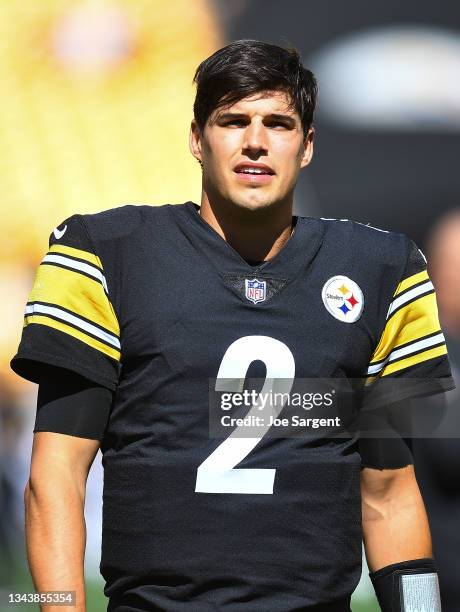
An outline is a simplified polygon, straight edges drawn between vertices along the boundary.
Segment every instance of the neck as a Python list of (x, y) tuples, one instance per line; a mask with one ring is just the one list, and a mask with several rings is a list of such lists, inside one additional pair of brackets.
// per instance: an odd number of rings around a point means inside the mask
[(204, 191), (201, 203), (200, 214), (205, 221), (245, 259), (251, 261), (262, 261), (271, 259), (281, 250), (292, 234), (292, 203), (285, 203), (281, 205), (274, 204), (267, 210), (250, 210), (238, 207), (230, 203), (225, 203), (221, 205), (209, 201)]

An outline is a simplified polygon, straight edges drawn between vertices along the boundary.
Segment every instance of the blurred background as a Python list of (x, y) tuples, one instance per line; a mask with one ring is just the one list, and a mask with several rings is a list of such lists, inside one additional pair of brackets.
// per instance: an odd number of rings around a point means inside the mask
[[(457, 380), (460, 363), (460, 102), (460, 4), (452, 0), (436, 3), (426, 0), (372, 2), (328, 0), (320, 2), (261, 0), (44, 0), (32, 4), (17, 0), (0, 0), (0, 183), (2, 187), (0, 258), (0, 567), (0, 591), (30, 591), (32, 587), (25, 558), (22, 497), (28, 475), (35, 411), (36, 387), (16, 377), (8, 367), (18, 345), (26, 299), (52, 229), (70, 214), (94, 212), (128, 203), (175, 203), (199, 199), (201, 174), (187, 147), (194, 94), (192, 79), (196, 66), (216, 49), (235, 39), (254, 38), (297, 48), (318, 79), (320, 90), (314, 162), (301, 175), (296, 196), (297, 214), (353, 219), (382, 228), (404, 232), (433, 255), (433, 275)], [(460, 449), (453, 440), (434, 452), (450, 465), (448, 483), (443, 485), (435, 474), (444, 472), (442, 463), (434, 468), (424, 459), (434, 453), (419, 443), (421, 474), (439, 557), (460, 531), (459, 470)], [(86, 509), (88, 536), (86, 563), (89, 611), (106, 609), (99, 572), (102, 475), (99, 455), (90, 473)], [(354, 612), (378, 611), (364, 568), (363, 579), (354, 597)], [(454, 419), (459, 396), (448, 397)], [(448, 501), (436, 502), (447, 488), (454, 490)]]

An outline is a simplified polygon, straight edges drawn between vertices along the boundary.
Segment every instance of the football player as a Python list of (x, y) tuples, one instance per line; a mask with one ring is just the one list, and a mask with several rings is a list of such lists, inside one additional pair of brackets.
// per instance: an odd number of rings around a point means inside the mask
[[(366, 378), (367, 388), (380, 389), (379, 404), (444, 391), (453, 386), (433, 289), (422, 255), (409, 238), (349, 221), (292, 216), (293, 196), (298, 174), (312, 160), (314, 136), (313, 120), (317, 91), (314, 75), (303, 66), (297, 51), (246, 39), (226, 46), (201, 63), (195, 75), (197, 91), (190, 134), (190, 151), (203, 167), (201, 205), (126, 206), (93, 215), (73, 215), (54, 230), (26, 307), (22, 341), (11, 365), (17, 373), (40, 384), (30, 478), (25, 491), (28, 557), (37, 590), (75, 590), (78, 611), (85, 610), (83, 559), (85, 546), (84, 502), (86, 477), (99, 447), (104, 465), (102, 572), (109, 611), (236, 612), (350, 611), (350, 597), (360, 578), (362, 539), (382, 610), (440, 609), (436, 572), (425, 511), (410, 462), (404, 451), (387, 459), (369, 442), (368, 460), (360, 456), (357, 433), (338, 437), (319, 427), (304, 435), (273, 436), (267, 427), (257, 435), (245, 436), (240, 424), (219, 437), (209, 435), (213, 389), (241, 395), (248, 376), (263, 378), (263, 390), (288, 389), (298, 380)], [(380, 383), (389, 378), (414, 383), (389, 388)]]

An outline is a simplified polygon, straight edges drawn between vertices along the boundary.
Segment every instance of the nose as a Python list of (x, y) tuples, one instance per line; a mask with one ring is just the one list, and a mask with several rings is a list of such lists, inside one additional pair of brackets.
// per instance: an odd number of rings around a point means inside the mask
[(265, 127), (261, 121), (252, 120), (246, 127), (245, 129), (243, 145), (243, 151), (253, 153), (268, 152), (268, 141)]

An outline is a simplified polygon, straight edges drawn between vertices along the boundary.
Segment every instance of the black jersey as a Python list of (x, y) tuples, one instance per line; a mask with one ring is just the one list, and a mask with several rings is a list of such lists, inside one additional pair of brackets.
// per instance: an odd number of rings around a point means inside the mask
[[(73, 215), (53, 232), (26, 308), (22, 341), (11, 366), (20, 374), (38, 382), (41, 369), (59, 365), (115, 391), (108, 427), (102, 443), (104, 473), (102, 567), (111, 610), (290, 612), (302, 610), (346, 611), (361, 572), (360, 458), (354, 438), (263, 437), (255, 442), (209, 438), (209, 381), (220, 376), (243, 378), (251, 364), (263, 362), (265, 376), (298, 378), (367, 377), (369, 384), (386, 376), (416, 377), (419, 383), (409, 391), (412, 395), (444, 390), (452, 386), (444, 339), (439, 326), (434, 293), (421, 253), (405, 235), (380, 231), (351, 221), (296, 217), (292, 236), (273, 260), (251, 266), (200, 217), (194, 203), (171, 206), (128, 206), (93, 215)], [(225, 454), (225, 475), (212, 469)]]

